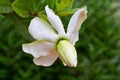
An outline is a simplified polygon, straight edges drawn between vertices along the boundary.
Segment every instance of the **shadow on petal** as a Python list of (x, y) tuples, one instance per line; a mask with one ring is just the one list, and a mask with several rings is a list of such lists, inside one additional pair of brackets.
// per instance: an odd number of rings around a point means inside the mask
[(54, 50), (52, 51), (51, 51), (49, 55), (45, 56), (42, 56), (38, 58), (34, 58), (33, 60), (36, 65), (43, 66), (50, 66), (55, 62), (58, 57), (58, 55), (56, 51)]

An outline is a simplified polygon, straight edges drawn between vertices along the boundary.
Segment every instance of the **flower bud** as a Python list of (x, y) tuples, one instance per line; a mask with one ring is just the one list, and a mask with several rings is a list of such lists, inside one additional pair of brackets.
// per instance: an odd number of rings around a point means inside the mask
[(66, 66), (72, 67), (76, 67), (77, 63), (77, 54), (75, 48), (69, 41), (65, 40), (60, 40), (57, 45), (56, 45), (59, 56), (59, 57), (62, 61), (65, 66), (68, 65)]

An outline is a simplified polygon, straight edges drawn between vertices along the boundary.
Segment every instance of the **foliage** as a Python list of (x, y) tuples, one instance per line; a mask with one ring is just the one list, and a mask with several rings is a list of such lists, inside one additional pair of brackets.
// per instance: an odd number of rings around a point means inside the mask
[[(112, 5), (120, 2), (116, 2), (111, 0), (75, 0), (75, 2), (73, 5), (73, 9), (78, 9), (75, 7), (81, 7), (86, 5), (88, 9), (88, 17), (87, 19), (82, 26), (81, 30), (80, 31), (80, 38), (78, 42), (77, 42), (75, 46), (77, 50), (78, 56), (78, 65), (76, 68), (72, 68), (64, 67), (59, 59), (50, 67), (40, 67), (35, 65), (32, 61), (33, 57), (30, 55), (24, 53), (21, 48), (21, 44), (29, 41), (33, 39), (31, 37), (28, 33), (27, 28), (31, 19), (32, 18), (37, 15), (42, 16), (38, 13), (44, 14), (44, 7), (46, 4), (51, 5), (49, 6), (55, 10), (55, 6), (52, 2), (56, 3), (55, 2), (55, 0), (51, 0), (52, 1), (50, 4), (50, 0), (4, 0), (0, 0), (0, 80), (53, 80), (120, 80), (120, 28), (119, 24), (120, 25), (119, 21), (120, 15), (118, 15), (118, 13), (120, 9), (117, 7)], [(66, 29), (67, 24), (72, 13), (71, 13), (66, 17), (67, 16), (61, 17)], [(29, 4), (25, 4), (27, 5), (22, 4), (24, 2)], [(16, 5), (19, 3), (21, 3), (21, 5)], [(38, 2), (36, 1), (40, 1), (40, 5)], [(60, 12), (64, 12), (64, 9), (63, 11)]]
[(27, 17), (34, 16), (35, 15), (43, 9), (44, 9), (44, 5), (43, 7), (44, 3), (42, 3), (46, 1), (44, 0), (17, 0), (13, 2), (12, 6), (13, 8), (16, 12), (16, 13), (22, 17)]
[(3, 0), (5, 1), (1, 0), (0, 1), (0, 13), (8, 13), (13, 12), (13, 9), (11, 7), (11, 2), (8, 0)]

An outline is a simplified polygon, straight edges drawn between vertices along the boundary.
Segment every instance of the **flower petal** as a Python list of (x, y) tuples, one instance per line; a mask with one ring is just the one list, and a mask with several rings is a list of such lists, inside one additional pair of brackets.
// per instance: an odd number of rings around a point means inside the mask
[[(29, 33), (36, 39), (41, 40), (45, 40), (54, 41), (56, 39), (57, 35), (58, 34), (55, 34), (54, 30), (52, 28), (48, 23), (41, 19), (37, 17), (36, 17), (32, 19), (29, 27)], [(48, 36), (48, 34), (49, 34), (49, 35)]]
[(27, 44), (23, 44), (22, 47), (23, 51), (27, 53), (34, 55), (32, 56), (39, 58), (37, 57), (49, 55), (50, 53), (54, 48), (54, 44), (49, 42), (43, 41), (37, 41)]
[(67, 34), (71, 41), (74, 46), (75, 42), (78, 40), (79, 32), (79, 31), (83, 22), (84, 22), (87, 17), (87, 10), (85, 8), (81, 8), (83, 9), (80, 9), (74, 13), (70, 20), (69, 25), (68, 23)]
[(51, 51), (49, 55), (45, 56), (42, 56), (38, 58), (34, 58), (33, 60), (36, 65), (46, 66), (50, 66), (51, 65), (55, 62), (58, 57), (58, 53), (57, 55), (56, 51), (52, 50), (54, 51)]
[(66, 34), (65, 33), (62, 22), (58, 16), (47, 6), (46, 5), (45, 9), (48, 19), (52, 26), (57, 30), (58, 34), (62, 35)]

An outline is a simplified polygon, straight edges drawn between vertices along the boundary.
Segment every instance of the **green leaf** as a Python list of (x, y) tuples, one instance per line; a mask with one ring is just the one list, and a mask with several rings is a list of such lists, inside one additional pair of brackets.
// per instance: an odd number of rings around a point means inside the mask
[(74, 13), (79, 9), (77, 8), (69, 10), (65, 11), (67, 10), (57, 13), (57, 15), (61, 16), (65, 16), (70, 15)]
[(52, 10), (53, 8), (54, 10), (55, 4), (55, 0), (46, 0), (46, 2)]
[(33, 16), (37, 16), (38, 12), (42, 11), (44, 8), (45, 4), (45, 0), (15, 0), (12, 5), (13, 8), (18, 15), (25, 18)]
[(73, 4), (74, 0), (56, 0), (56, 9), (59, 13), (60, 12), (66, 9), (68, 10), (71, 9)]
[(9, 6), (11, 6), (11, 2), (8, 0), (0, 0), (0, 5)]
[(12, 16), (15, 22), (16, 21), (15, 23), (14, 21), (14, 24), (16, 28), (22, 36), (29, 40), (29, 41), (33, 41), (33, 39), (28, 32), (28, 30), (26, 26), (22, 21), (23, 20), (21, 20), (16, 16), (12, 15), (14, 16)]
[(0, 13), (9, 13), (13, 12), (13, 10), (11, 6), (11, 2), (8, 0), (0, 0)]
[[(25, 38), (27, 39), (25, 40), (33, 41), (34, 40), (30, 34), (28, 33), (28, 29), (29, 23), (31, 19), (32, 18), (22, 18), (18, 16), (15, 15), (15, 14), (11, 14), (6, 17), (10, 17), (8, 18), (13, 22), (15, 22), (13, 24), (16, 29), (16, 31), (20, 34)], [(13, 44), (11, 42), (8, 43)], [(24, 20), (23, 21), (23, 19), (24, 19)], [(9, 39), (10, 41), (10, 38)], [(19, 39), (19, 41), (20, 41), (20, 40)], [(13, 42), (14, 42), (14, 41), (13, 40)]]
[(0, 6), (0, 13), (9, 13), (13, 12), (13, 9), (10, 7)]
[[(81, 8), (75, 8), (73, 9), (66, 9), (62, 11), (57, 13), (57, 15), (61, 16), (65, 16), (70, 15), (74, 13)], [(86, 6), (81, 7), (87, 9), (87, 6)]]
[(6, 76), (7, 74), (8, 76), (8, 71), (5, 69), (1, 69), (0, 72), (0, 78), (5, 78)]

